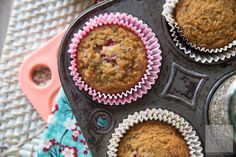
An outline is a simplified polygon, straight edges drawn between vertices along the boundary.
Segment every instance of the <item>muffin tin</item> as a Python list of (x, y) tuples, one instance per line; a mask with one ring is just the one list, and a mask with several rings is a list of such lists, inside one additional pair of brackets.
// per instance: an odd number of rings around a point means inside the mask
[[(107, 0), (96, 5), (90, 8), (80, 15), (71, 25), (67, 31), (62, 41), (59, 53), (59, 73), (62, 85), (69, 101), (73, 112), (80, 126), (84, 136), (94, 157), (103, 157), (107, 156), (107, 147), (112, 134), (119, 123), (129, 115), (148, 108), (158, 108), (167, 109), (176, 113), (183, 117), (193, 126), (201, 140), (204, 149), (204, 143), (205, 125), (209, 124), (207, 107), (212, 94), (212, 90), (215, 84), (219, 84), (219, 80), (223, 77), (228, 75), (236, 70), (236, 59), (224, 60), (213, 65), (197, 63), (193, 60), (189, 60), (186, 55), (180, 55), (183, 53), (175, 46), (168, 29), (168, 25), (161, 13), (163, 8), (164, 0)], [(142, 20), (149, 25), (156, 34), (161, 45), (162, 55), (162, 62), (161, 71), (155, 84), (149, 92), (144, 96), (136, 101), (126, 105), (112, 106), (105, 105), (94, 102), (88, 94), (79, 90), (74, 84), (68, 68), (70, 65), (70, 57), (68, 51), (70, 41), (78, 30), (83, 27), (85, 22), (94, 16), (105, 12), (124, 12), (135, 16)], [(227, 156), (219, 152), (218, 156)]]

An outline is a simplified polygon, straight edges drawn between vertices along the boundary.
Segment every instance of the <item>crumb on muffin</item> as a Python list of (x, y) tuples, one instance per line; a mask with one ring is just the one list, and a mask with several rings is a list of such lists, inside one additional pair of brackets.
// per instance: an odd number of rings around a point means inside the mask
[(146, 70), (147, 61), (146, 54), (146, 50), (144, 45), (142, 41), (135, 33), (128, 29), (117, 25), (111, 25), (107, 26), (103, 26), (96, 28), (89, 33), (80, 43), (78, 47), (77, 64), (77, 68), (85, 83), (94, 89), (99, 92), (110, 94), (120, 93), (130, 89), (136, 85), (140, 81), (144, 74)]
[(236, 40), (236, 0), (179, 0), (179, 1), (175, 9), (175, 18), (179, 26), (182, 31), (182, 33), (187, 40), (193, 44), (197, 45), (199, 47), (204, 47), (210, 49), (221, 48)]
[(162, 123), (164, 122), (154, 121), (148, 121), (146, 122), (138, 123), (128, 130), (127, 132), (121, 140), (119, 144), (118, 151), (118, 157), (188, 157), (190, 156), (189, 151), (189, 149), (186, 143), (186, 142), (180, 133), (175, 128), (168, 124)]

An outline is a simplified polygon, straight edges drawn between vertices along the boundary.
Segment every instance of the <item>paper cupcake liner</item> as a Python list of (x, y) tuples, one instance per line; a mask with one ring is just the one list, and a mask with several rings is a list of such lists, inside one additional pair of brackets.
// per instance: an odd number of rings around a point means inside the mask
[[(152, 29), (147, 26), (144, 22), (136, 17), (134, 17), (125, 13), (120, 13), (107, 13), (96, 16), (91, 19), (85, 23), (84, 27), (76, 33), (75, 33), (73, 38), (69, 47), (68, 53), (70, 53), (71, 63), (69, 68), (71, 76), (72, 76), (76, 86), (81, 90), (85, 91), (91, 96), (94, 101), (99, 101), (97, 102), (105, 104), (116, 105), (130, 103), (131, 101), (135, 101), (143, 96), (151, 87), (155, 82), (158, 77), (158, 73), (160, 72), (161, 60), (162, 59), (161, 54), (160, 45), (156, 36), (152, 31)], [(98, 27), (104, 26), (107, 25), (118, 25), (129, 29), (133, 31), (136, 35), (140, 37), (146, 49), (147, 61), (147, 66), (146, 71), (144, 75), (140, 81), (131, 89), (121, 93), (113, 94), (108, 94), (99, 92), (92, 88), (84, 82), (82, 78), (78, 72), (76, 65), (76, 58), (78, 45), (83, 38), (90, 32), (94, 29)]]
[(148, 109), (144, 111), (136, 112), (132, 115), (129, 115), (128, 118), (123, 120), (118, 126), (115, 130), (115, 131), (112, 135), (111, 139), (109, 141), (108, 149), (107, 153), (108, 157), (116, 157), (119, 145), (119, 143), (126, 132), (137, 123), (141, 123), (150, 120), (155, 120), (169, 124), (177, 129), (182, 135), (187, 144), (189, 149), (190, 157), (202, 157), (204, 156), (202, 152), (203, 150), (199, 137), (198, 137), (196, 132), (190, 124), (185, 119), (174, 113), (167, 110), (152, 108), (154, 109)]
[(162, 14), (165, 18), (167, 22), (172, 29), (169, 31), (172, 33), (176, 32), (177, 33), (182, 37), (183, 41), (191, 47), (202, 52), (215, 53), (221, 53), (228, 50), (229, 49), (236, 45), (236, 40), (235, 40), (221, 48), (212, 49), (208, 49), (204, 47), (200, 47), (195, 44), (194, 44), (187, 40), (183, 34), (181, 29), (176, 21), (174, 17), (174, 10), (176, 6), (176, 4), (180, 1), (178, 0), (166, 0), (165, 4), (163, 6), (163, 10)]
[(172, 33), (171, 35), (174, 42), (177, 47), (186, 55), (190, 58), (197, 62), (210, 64), (212, 63), (216, 63), (222, 61), (226, 61), (224, 60), (229, 59), (235, 56), (236, 56), (236, 47), (232, 47), (232, 48), (227, 50), (220, 53), (209, 53), (193, 51), (192, 52), (191, 48), (186, 47), (186, 45), (185, 44), (181, 42), (181, 40), (178, 35), (177, 35), (175, 31), (172, 31), (173, 27), (170, 32)]

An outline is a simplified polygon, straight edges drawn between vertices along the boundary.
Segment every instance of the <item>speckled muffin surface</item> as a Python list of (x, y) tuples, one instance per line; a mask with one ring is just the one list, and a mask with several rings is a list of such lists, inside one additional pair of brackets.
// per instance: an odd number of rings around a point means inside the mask
[(89, 33), (80, 43), (78, 47), (77, 60), (77, 68), (79, 73), (82, 77), (85, 82), (91, 87), (97, 91), (108, 94), (114, 94), (123, 92), (130, 89), (136, 85), (140, 81), (144, 74), (146, 70), (147, 62), (146, 54), (146, 50), (142, 41), (135, 33), (123, 27), (116, 25), (110, 25), (106, 26), (103, 26), (96, 28)]
[(208, 49), (212, 49), (221, 48), (227, 45), (236, 40), (236, 0), (179, 0), (179, 1), (175, 9), (175, 18), (184, 36), (187, 40), (193, 44), (197, 45), (199, 47), (204, 47)]
[(119, 144), (118, 151), (118, 157), (188, 157), (190, 156), (189, 149), (183, 137), (182, 136), (175, 128), (168, 124), (162, 123), (164, 122), (154, 121), (149, 121), (147, 122), (139, 123), (135, 125), (129, 130), (127, 132), (121, 140)]

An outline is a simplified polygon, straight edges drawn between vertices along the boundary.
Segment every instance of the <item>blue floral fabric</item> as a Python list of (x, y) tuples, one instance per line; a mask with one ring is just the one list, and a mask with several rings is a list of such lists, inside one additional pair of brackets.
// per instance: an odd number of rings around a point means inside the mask
[(79, 126), (78, 125), (69, 105), (69, 103), (65, 95), (64, 91), (61, 88), (60, 90), (57, 97), (55, 105), (53, 107), (51, 114), (48, 118), (48, 122), (47, 127), (45, 131), (42, 136), (41, 142), (42, 142), (39, 149), (37, 153), (38, 157), (92, 157), (91, 153), (83, 136)]

